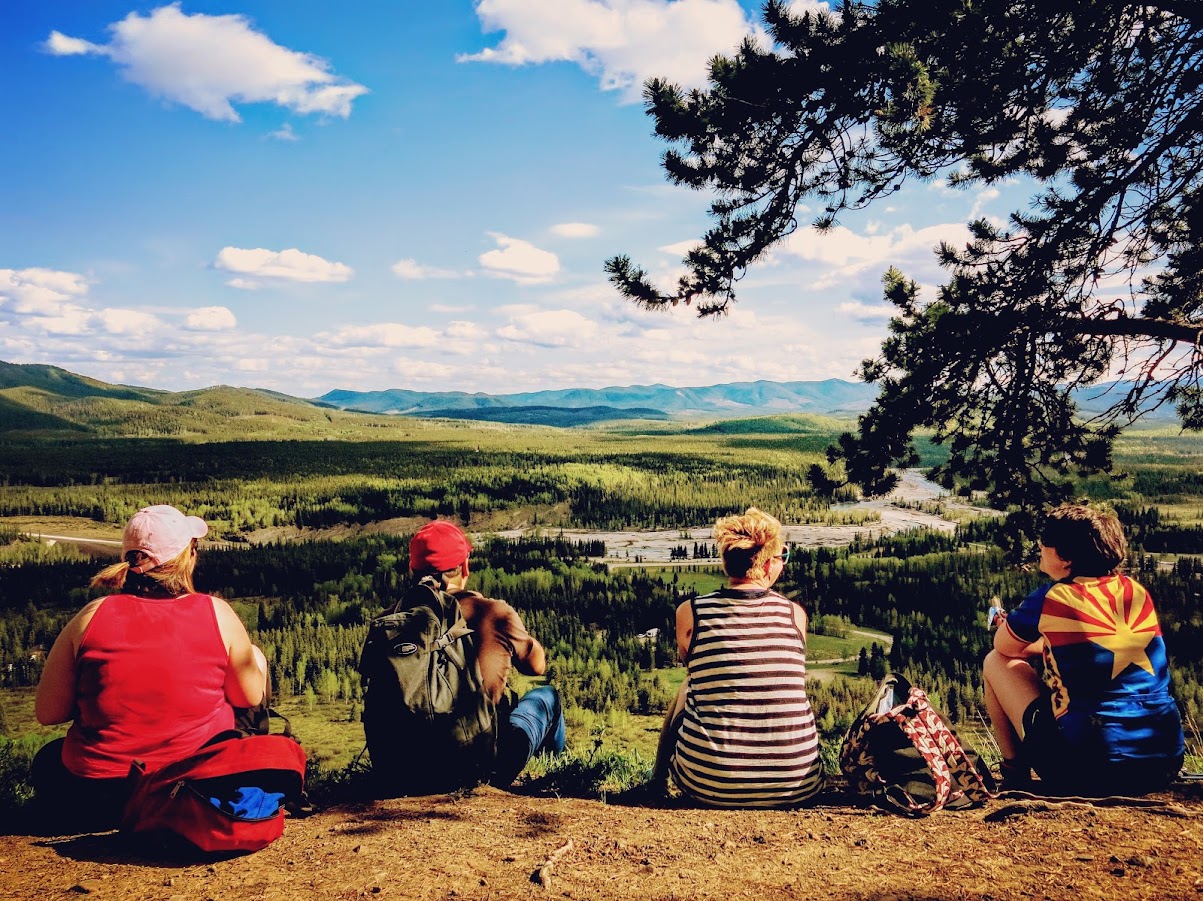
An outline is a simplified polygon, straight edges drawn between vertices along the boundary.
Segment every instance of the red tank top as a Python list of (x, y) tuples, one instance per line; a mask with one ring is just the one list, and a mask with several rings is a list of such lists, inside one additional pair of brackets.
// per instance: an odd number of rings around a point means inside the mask
[(220, 634), (211, 596), (194, 594), (172, 599), (150, 599), (124, 595), (105, 597), (85, 630), (76, 659), (77, 715), (67, 734), (62, 756), (66, 768), (76, 775), (92, 778), (125, 777), (134, 759), (144, 761), (149, 771), (190, 754), (216, 733), (233, 727), (233, 712), (224, 691), (229, 654)]

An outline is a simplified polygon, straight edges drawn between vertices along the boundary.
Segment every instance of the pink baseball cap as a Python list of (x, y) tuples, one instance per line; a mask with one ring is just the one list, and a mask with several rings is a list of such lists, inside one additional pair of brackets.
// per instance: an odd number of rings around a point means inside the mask
[(131, 519), (125, 528), (123, 536), (123, 557), (131, 551), (140, 551), (147, 559), (130, 569), (135, 572), (143, 573), (171, 560), (188, 548), (192, 541), (205, 536), (209, 526), (197, 516), (185, 516), (182, 512), (170, 505), (155, 505), (142, 508)]
[(433, 571), (442, 572), (455, 568), (468, 559), (472, 546), (464, 532), (452, 522), (437, 520), (424, 525), (412, 538), (409, 546), (410, 558), (409, 566), (411, 571)]

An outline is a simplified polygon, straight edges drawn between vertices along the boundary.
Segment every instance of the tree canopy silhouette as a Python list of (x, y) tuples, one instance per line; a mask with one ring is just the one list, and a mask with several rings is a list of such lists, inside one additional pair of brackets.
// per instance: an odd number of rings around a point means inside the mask
[[(888, 466), (915, 462), (909, 438), (917, 428), (930, 428), (951, 453), (941, 471), (944, 481), (990, 492), (994, 501), (1030, 511), (1067, 490), (1066, 473), (1109, 469), (1112, 442), (1120, 427), (1155, 405), (1174, 404), (1186, 428), (1203, 429), (1203, 5), (1191, 0), (1127, 3), (1098, 0), (884, 0), (842, 3), (834, 13), (792, 14), (786, 1), (770, 0), (762, 11), (773, 46), (747, 39), (734, 55), (712, 60), (708, 89), (688, 92), (663, 80), (648, 81), (644, 95), (658, 135), (671, 144), (662, 161), (670, 182), (717, 192), (710, 209), (713, 225), (685, 259), (686, 271), (672, 292), (663, 292), (626, 256), (606, 261), (608, 276), (620, 291), (645, 308), (691, 303), (701, 316), (722, 315), (736, 299), (736, 285), (749, 266), (799, 227), (799, 205), (819, 201), (815, 229), (830, 229), (841, 215), (893, 194), (909, 179), (945, 178), (952, 185), (1030, 184), (1030, 204), (1012, 213), (1004, 226), (974, 220), (968, 244), (935, 249), (948, 277), (933, 300), (919, 299), (917, 285), (892, 267), (884, 276), (885, 298), (897, 309), (879, 355), (861, 365), (860, 376), (881, 387), (878, 401), (830, 454), (870, 494), (890, 488)], [(1086, 419), (1076, 414), (1075, 391), (1113, 383), (1106, 412)]]

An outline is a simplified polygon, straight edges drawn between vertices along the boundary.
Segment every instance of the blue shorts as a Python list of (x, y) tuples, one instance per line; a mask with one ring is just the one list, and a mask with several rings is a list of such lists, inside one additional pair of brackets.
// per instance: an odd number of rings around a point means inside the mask
[[(1109, 723), (1105, 713), (1078, 718), (1087, 724), (1081, 731), (1084, 741), (1070, 740), (1053, 712), (1051, 695), (1043, 694), (1028, 706), (1023, 715), (1023, 759), (1041, 776), (1042, 786), (1051, 793), (1092, 796), (1137, 795), (1165, 789), (1176, 777), (1182, 765), (1181, 732), (1176, 709), (1163, 715), (1165, 723), (1130, 722), (1121, 724)], [(1150, 731), (1166, 736), (1159, 742), (1163, 747), (1161, 753), (1113, 759), (1105, 737), (1109, 728), (1117, 726), (1123, 728), (1160, 726)], [(1179, 736), (1175, 743), (1173, 733), (1175, 729)]]

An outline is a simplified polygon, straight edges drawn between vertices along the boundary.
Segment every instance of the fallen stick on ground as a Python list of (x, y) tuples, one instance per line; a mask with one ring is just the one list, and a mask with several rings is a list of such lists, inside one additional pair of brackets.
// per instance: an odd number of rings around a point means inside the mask
[(551, 871), (557, 861), (574, 847), (573, 841), (569, 839), (552, 853), (545, 862), (534, 871), (531, 876), (531, 881), (536, 883), (550, 890), (551, 885)]

